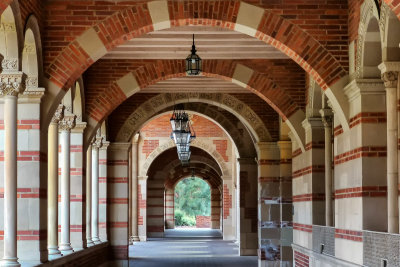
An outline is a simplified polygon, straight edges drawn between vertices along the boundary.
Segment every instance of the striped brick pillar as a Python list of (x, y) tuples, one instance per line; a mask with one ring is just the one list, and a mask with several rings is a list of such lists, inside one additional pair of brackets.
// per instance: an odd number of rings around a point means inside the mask
[(138, 172), (139, 168), (138, 163), (138, 151), (139, 151), (138, 147), (140, 136), (141, 135), (137, 134), (132, 138), (131, 161), (131, 180), (130, 182), (131, 188), (130, 192), (131, 204), (130, 208), (131, 210), (130, 214), (131, 218), (131, 224), (130, 239), (131, 243), (139, 241), (138, 226), (138, 215), (139, 211), (138, 200)]
[(282, 265), (286, 265), (291, 266), (293, 261), (293, 253), (291, 245), (293, 241), (293, 213), (292, 190), (292, 141), (280, 141), (276, 143), (279, 145), (280, 155), (280, 172), (279, 176), (280, 180), (280, 212), (281, 234), (281, 259)]
[(127, 266), (128, 262), (128, 247), (129, 243), (128, 218), (128, 166), (130, 143), (111, 143), (107, 151), (107, 173), (108, 177), (107, 182), (109, 191), (107, 191), (109, 220), (108, 224), (109, 230), (109, 234), (108, 238), (111, 246), (111, 255), (112, 261), (109, 265), (116, 266)]
[(147, 209), (147, 176), (139, 176), (138, 179), (138, 229), (139, 237), (140, 241), (146, 241), (147, 239), (147, 231), (146, 227)]
[[(223, 240), (236, 240), (235, 226), (238, 219), (233, 215), (234, 210), (233, 193), (234, 195), (233, 182), (232, 177), (222, 176), (223, 183), (222, 188), (222, 218)], [(220, 204), (221, 206), (221, 201)]]
[(167, 188), (165, 191), (165, 228), (168, 229), (174, 229), (175, 225), (174, 218), (174, 189)]
[(221, 193), (218, 188), (211, 188), (211, 228), (214, 229), (221, 229), (220, 221), (221, 215), (221, 205), (220, 207), (221, 201)]
[(324, 126), (320, 117), (314, 117), (305, 119), (302, 123), (306, 134), (306, 140), (305, 151), (302, 151), (291, 134), (292, 146), (292, 177), (293, 205), (294, 209), (293, 224), (293, 243), (308, 249), (313, 249), (312, 238), (312, 224), (325, 225), (324, 200), (324, 157), (325, 153), (324, 146)]
[(382, 178), (386, 176), (386, 139), (385, 92), (383, 82), (378, 79), (364, 80), (354, 80), (343, 89), (349, 100), (350, 108), (349, 130), (343, 132), (335, 117), (334, 146), (334, 163), (335, 215), (335, 257), (361, 264), (363, 263), (363, 243), (362, 230), (387, 231), (387, 218), (386, 179)]
[(83, 165), (84, 161), (83, 156), (83, 132), (86, 127), (86, 122), (77, 122), (75, 126), (71, 131), (70, 158), (70, 182), (71, 186), (70, 197), (70, 206), (71, 210), (70, 219), (70, 231), (71, 245), (76, 252), (83, 249), (84, 245), (83, 241), (85, 240), (84, 231), (84, 226), (85, 222), (83, 220), (84, 216), (83, 197), (84, 193), (83, 190), (85, 187), (84, 183), (86, 182), (83, 176)]
[(106, 242), (108, 240), (107, 233), (107, 149), (110, 143), (109, 141), (104, 141), (105, 137), (103, 137), (102, 147), (99, 150), (99, 237), (102, 242)]
[[(240, 228), (240, 255), (243, 256), (257, 255), (258, 247), (258, 234), (257, 211), (258, 207), (257, 200), (257, 179), (258, 175), (257, 164), (254, 158), (238, 158), (240, 174)], [(224, 201), (225, 203), (225, 196)]]
[(280, 154), (278, 145), (274, 142), (263, 142), (257, 144), (258, 156), (258, 197), (259, 201), (258, 206), (258, 217), (260, 229), (258, 237), (259, 237), (258, 243), (260, 247), (258, 253), (259, 266), (264, 266), (279, 265), (281, 258), (281, 203), (280, 180)]
[[(164, 237), (164, 180), (158, 179), (154, 179), (153, 177), (149, 177), (147, 187), (147, 237)], [(154, 174), (157, 175), (158, 173)]]

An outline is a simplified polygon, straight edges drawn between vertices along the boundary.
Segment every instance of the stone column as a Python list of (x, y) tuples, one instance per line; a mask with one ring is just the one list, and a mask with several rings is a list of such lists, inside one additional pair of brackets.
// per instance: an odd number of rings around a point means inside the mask
[(73, 252), (70, 241), (70, 134), (71, 130), (75, 125), (75, 115), (65, 115), (63, 119), (59, 122), (59, 126), (61, 133), (60, 137), (61, 153), (61, 240), (59, 248), (62, 254), (65, 255), (69, 254)]
[(108, 217), (107, 208), (107, 150), (110, 143), (111, 142), (105, 141), (107, 137), (103, 136), (102, 146), (99, 150), (99, 218), (99, 238), (102, 242), (106, 242), (108, 240), (107, 231), (107, 215)]
[(91, 186), (92, 172), (91, 167), (92, 169), (92, 147), (91, 143), (88, 147), (86, 154), (86, 239), (87, 247), (93, 246), (94, 244), (92, 240), (91, 221), (91, 192), (92, 188)]
[(387, 132), (387, 190), (388, 212), (388, 233), (399, 233), (399, 220), (398, 187), (398, 164), (397, 139), (398, 141), (397, 132), (397, 95), (398, 75), (398, 71), (383, 71), (382, 76), (386, 90)]
[(49, 126), (48, 133), (48, 183), (47, 187), (48, 209), (47, 237), (48, 243), (48, 252), (50, 260), (57, 258), (61, 256), (61, 254), (58, 248), (58, 138), (59, 132), (58, 125), (59, 121), (63, 118), (64, 107), (63, 105), (59, 105), (53, 117)]
[(325, 222), (326, 226), (334, 226), (333, 213), (333, 205), (332, 192), (333, 188), (332, 169), (332, 125), (333, 115), (331, 109), (327, 108), (320, 110), (321, 115), (324, 126), (325, 140)]
[(132, 235), (131, 238), (131, 242), (135, 242), (139, 241), (138, 228), (138, 172), (138, 154), (139, 148), (138, 150), (139, 136), (140, 138), (139, 134), (135, 135), (132, 141), (131, 155), (132, 155), (132, 166), (131, 195), (131, 215), (132, 219), (131, 226), (132, 227), (131, 231)]
[[(257, 195), (257, 163), (254, 158), (239, 158), (238, 160), (240, 167), (240, 256), (254, 256), (258, 254), (258, 234), (257, 227), (258, 229), (257, 210), (258, 206)], [(226, 202), (225, 195), (225, 186), (224, 189), (224, 207)], [(225, 213), (225, 206), (224, 211)]]
[(170, 188), (166, 188), (165, 193), (165, 207), (164, 211), (165, 217), (165, 228), (168, 229), (174, 229), (175, 224), (174, 223), (174, 189)]
[(109, 189), (108, 193), (109, 209), (109, 240), (111, 248), (110, 254), (112, 261), (109, 265), (113, 266), (128, 266), (128, 248), (129, 244), (128, 215), (128, 196), (129, 192), (128, 183), (128, 168), (129, 150), (132, 143), (111, 143), (108, 149), (107, 158), (108, 185)]
[(84, 217), (83, 196), (85, 192), (83, 190), (85, 181), (83, 179), (83, 165), (84, 161), (83, 150), (83, 133), (86, 127), (86, 122), (82, 122), (80, 117), (75, 126), (71, 131), (70, 158), (70, 187), (71, 185), (70, 194), (70, 206), (71, 212), (70, 217), (71, 245), (75, 251), (83, 250), (85, 237), (83, 232), (85, 223), (83, 220)]
[[(221, 217), (221, 193), (217, 187), (213, 188), (209, 188), (211, 189), (211, 214), (210, 219), (211, 223), (210, 227), (213, 229), (221, 229), (220, 221)], [(173, 200), (173, 195), (172, 197), (172, 202)]]
[(102, 144), (102, 137), (96, 137), (95, 141), (92, 145), (92, 222), (91, 220), (92, 226), (92, 241), (96, 244), (102, 243), (99, 238), (98, 224), (99, 220), (98, 221), (99, 209), (99, 154), (99, 149)]
[(18, 94), (23, 92), (25, 87), (24, 82), (24, 76), (21, 72), (17, 74), (0, 74), (0, 94), (4, 99), (4, 183), (4, 252), (1, 264), (3, 266), (19, 266), (17, 255), (17, 102)]

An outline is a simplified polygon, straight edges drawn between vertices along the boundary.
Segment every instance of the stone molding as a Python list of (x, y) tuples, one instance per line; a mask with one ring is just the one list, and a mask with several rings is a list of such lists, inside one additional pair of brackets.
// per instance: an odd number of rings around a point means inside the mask
[(75, 126), (76, 127), (72, 128), (71, 132), (76, 133), (83, 133), (87, 125), (87, 123), (86, 122), (76, 121)]
[(128, 151), (131, 145), (131, 143), (121, 142), (112, 142), (111, 144), (110, 142), (108, 149), (111, 151)]
[(59, 122), (59, 130), (62, 131), (66, 131), (70, 132), (73, 127), (74, 129), (76, 122), (76, 116), (74, 115), (64, 115), (63, 120), (62, 118)]
[(64, 105), (60, 104), (57, 108), (54, 115), (53, 116), (51, 120), (51, 123), (56, 124), (58, 124), (60, 120), (62, 120), (64, 116)]
[(25, 82), (26, 76), (24, 73), (20, 72), (14, 72), (12, 73), (4, 73), (0, 74), (0, 95), (7, 96), (17, 96), (25, 90)]
[(16, 58), (6, 58), (8, 59), (3, 59), (1, 64), (2, 66), (3, 71), (18, 71), (18, 59)]
[(333, 113), (331, 109), (327, 108), (323, 109), (322, 109), (318, 112), (320, 112), (322, 121), (325, 128), (331, 128), (333, 123)]
[(383, 81), (386, 88), (397, 88), (398, 80), (398, 78), (399, 72), (395, 71), (389, 71), (382, 73), (381, 77)]
[(110, 143), (109, 141), (105, 141), (106, 139), (103, 135), (102, 139), (103, 137), (102, 146), (101, 145), (100, 150), (107, 150), (108, 146), (109, 148)]
[(383, 83), (381, 79), (354, 79), (343, 89), (345, 94), (348, 99), (349, 103), (356, 99), (360, 96), (366, 94), (384, 94), (384, 88)]

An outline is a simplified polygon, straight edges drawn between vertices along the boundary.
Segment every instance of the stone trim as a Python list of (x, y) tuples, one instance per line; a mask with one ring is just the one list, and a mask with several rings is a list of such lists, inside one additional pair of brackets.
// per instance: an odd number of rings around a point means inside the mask
[(339, 238), (343, 239), (350, 240), (358, 242), (362, 242), (363, 240), (363, 238), (362, 231), (347, 230), (343, 229), (337, 229), (336, 227), (335, 232), (335, 238)]
[(317, 201), (324, 201), (325, 199), (325, 194), (323, 193), (308, 193), (310, 194), (305, 194), (297, 195), (293, 196), (293, 202), (300, 202)]
[(356, 159), (363, 157), (386, 157), (386, 147), (380, 146), (363, 146), (365, 147), (360, 147), (335, 156), (334, 159), (334, 164), (337, 165)]
[(312, 173), (324, 173), (325, 171), (325, 165), (313, 165), (294, 171), (293, 172), (292, 177), (293, 179)]
[(351, 198), (358, 197), (386, 197), (387, 193), (387, 187), (385, 186), (362, 186), (364, 187), (359, 187), (347, 188), (335, 190), (335, 199)]
[(128, 179), (129, 181), (128, 177), (108, 177), (108, 183), (128, 183)]
[(360, 113), (359, 113), (350, 119), (349, 122), (350, 128), (352, 128), (362, 123), (386, 123), (386, 112), (362, 112)]
[(312, 225), (306, 224), (295, 223), (294, 221), (293, 225), (293, 229), (296, 230), (305, 232), (312, 233)]

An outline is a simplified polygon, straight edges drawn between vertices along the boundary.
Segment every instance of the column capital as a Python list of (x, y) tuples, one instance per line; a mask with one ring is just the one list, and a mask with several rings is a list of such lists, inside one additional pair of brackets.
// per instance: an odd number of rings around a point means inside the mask
[(137, 144), (138, 143), (140, 138), (140, 134), (138, 133), (134, 135), (132, 139), (132, 144)]
[(56, 124), (58, 124), (60, 120), (62, 120), (64, 116), (64, 105), (60, 104), (57, 108), (54, 115), (53, 116), (51, 120), (51, 123)]
[(292, 141), (278, 141), (277, 144), (280, 150), (282, 150), (287, 149), (291, 151), (292, 149)]
[(100, 149), (103, 150), (107, 150), (108, 146), (109, 148), (110, 143), (108, 140), (107, 142), (105, 136), (101, 137), (103, 138), (102, 145)]
[(332, 127), (333, 118), (333, 114), (332, 110), (328, 108), (324, 108), (319, 111), (321, 115), (322, 121), (325, 128), (329, 128)]
[(398, 77), (400, 70), (400, 62), (393, 62), (383, 61), (378, 67), (381, 71), (381, 77), (384, 83), (386, 88), (397, 88)]
[(87, 123), (85, 122), (81, 122), (77, 121), (75, 125), (71, 130), (71, 132), (78, 133), (83, 133), (87, 125)]
[(62, 118), (59, 122), (59, 127), (60, 131), (71, 131), (71, 129), (75, 127), (75, 122), (76, 116), (74, 115), (64, 115), (63, 120)]
[(139, 176), (137, 177), (139, 181), (140, 180), (147, 180), (148, 176), (144, 175), (146, 176)]
[(8, 73), (1, 73), (0, 76), (0, 95), (5, 96), (17, 96), (25, 90), (25, 83), (26, 75), (22, 72), (12, 72)]
[(100, 149), (102, 146), (103, 138), (101, 137), (95, 137), (92, 143), (92, 149)]

